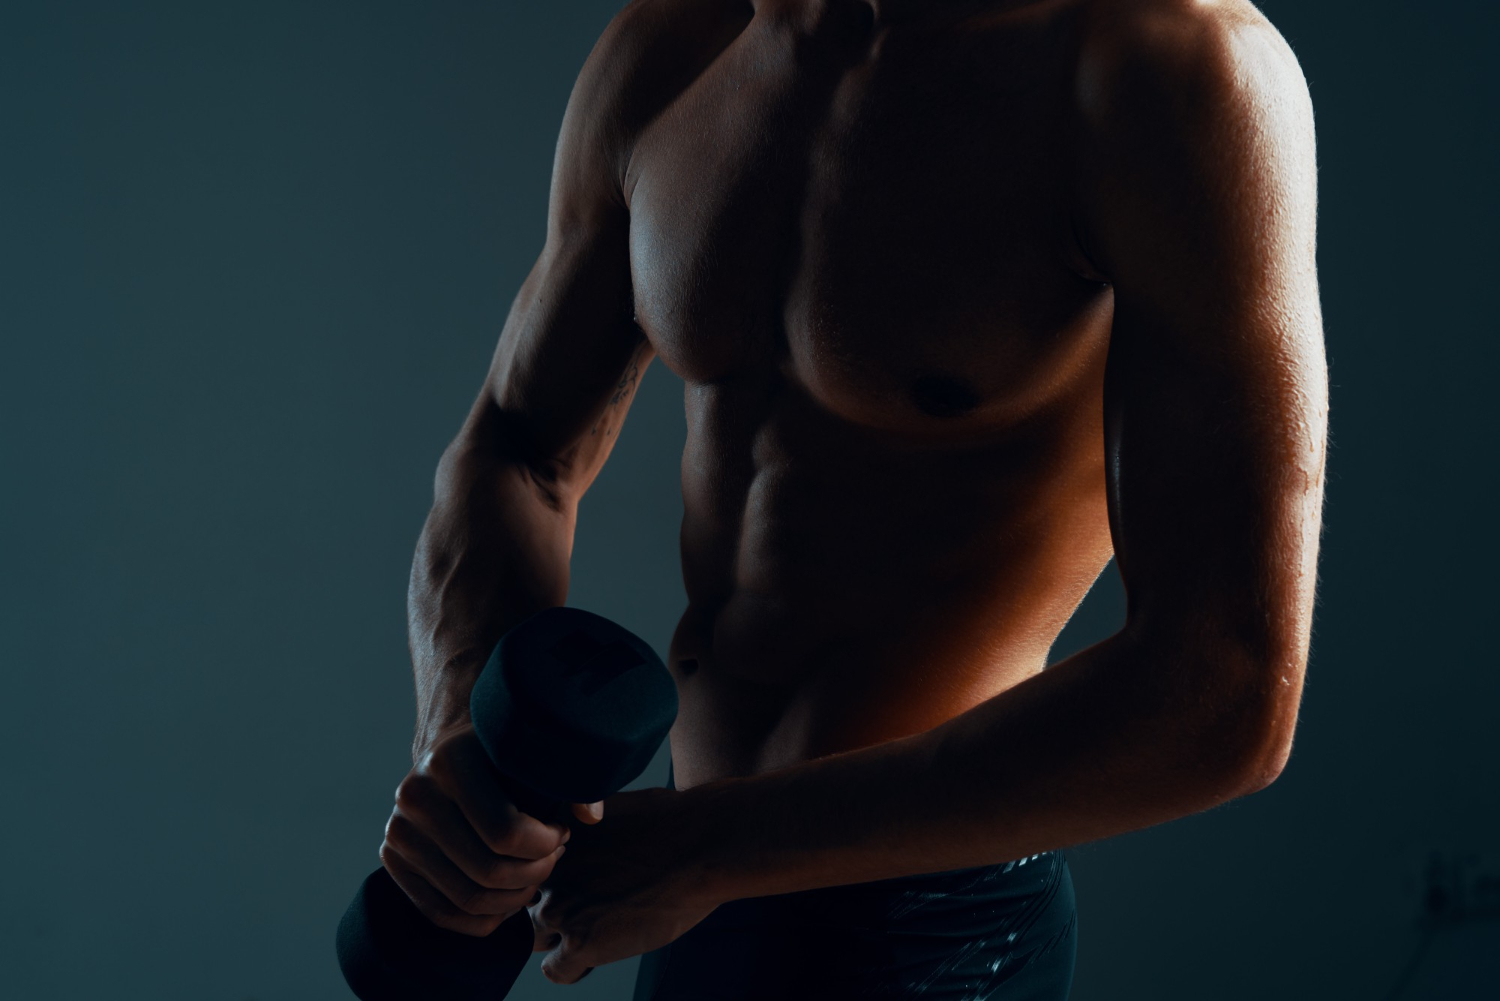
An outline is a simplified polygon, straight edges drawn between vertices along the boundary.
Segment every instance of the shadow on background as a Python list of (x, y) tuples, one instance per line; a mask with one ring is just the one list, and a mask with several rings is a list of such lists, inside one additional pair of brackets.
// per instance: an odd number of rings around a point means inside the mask
[[(0, 993), (28, 1000), (142, 996), (165, 1001), (290, 1001), (344, 997), (331, 946), (336, 919), (374, 858), (395, 786), (407, 767), (413, 702), (403, 631), (405, 579), (438, 456), (476, 393), (507, 306), (541, 244), (553, 139), (573, 77), (615, 3), (31, 4), (0, 14), (0, 218), (4, 515), (3, 637), (5, 891), (0, 894)], [(1497, 35), (1495, 4), (1265, 3), (1303, 61), (1319, 114), (1322, 176), (1321, 258), (1334, 397), (1322, 595), (1302, 723), (1289, 769), (1269, 791), (1190, 819), (1071, 851), (1082, 914), (1077, 1001), (1384, 997), (1421, 941), (1426, 860), (1500, 845), (1493, 648), (1492, 405), (1497, 88), (1486, 50)], [(682, 386), (656, 362), (648, 372), (617, 452), (582, 508), (570, 603), (611, 616), (665, 650), (683, 598), (677, 555)], [(559, 988), (528, 969), (514, 998), (628, 998), (634, 959)], [(1059, 655), (1109, 633), (1122, 614), (1118, 583), (1108, 571), (1058, 645)], [(664, 755), (641, 781), (665, 780)]]

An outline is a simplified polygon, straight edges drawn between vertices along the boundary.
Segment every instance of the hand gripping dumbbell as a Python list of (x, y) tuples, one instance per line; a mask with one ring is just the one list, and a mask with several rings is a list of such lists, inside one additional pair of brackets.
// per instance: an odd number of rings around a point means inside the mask
[[(620, 790), (644, 771), (669, 731), (677, 713), (677, 690), (670, 674), (646, 642), (603, 617), (576, 608), (545, 609), (511, 629), (501, 639), (472, 690), (470, 706), (475, 733), (501, 777), (501, 787), (518, 810), (549, 823), (568, 815), (569, 804), (597, 802)], [(345, 980), (361, 1001), (496, 1001), (507, 994), (532, 954), (535, 930), (524, 907), (483, 938), (441, 929), (424, 918), (383, 867), (367, 877), (341, 920), (337, 935), (337, 953)]]

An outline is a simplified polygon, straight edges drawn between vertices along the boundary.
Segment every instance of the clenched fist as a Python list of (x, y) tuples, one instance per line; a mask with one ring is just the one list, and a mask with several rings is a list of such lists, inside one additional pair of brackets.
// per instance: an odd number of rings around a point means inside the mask
[[(549, 877), (572, 831), (563, 823), (546, 823), (518, 811), (503, 791), (500, 777), (469, 724), (453, 728), (432, 743), (399, 785), (379, 855), (386, 870), (421, 913), (437, 927), (482, 938), (535, 899), (541, 883)], [(602, 803), (573, 805), (573, 815), (583, 823), (596, 823), (602, 816)]]

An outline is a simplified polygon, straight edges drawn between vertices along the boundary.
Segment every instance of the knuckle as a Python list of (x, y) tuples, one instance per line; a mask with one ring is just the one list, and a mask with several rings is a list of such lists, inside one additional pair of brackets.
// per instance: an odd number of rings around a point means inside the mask
[(435, 784), (431, 776), (413, 772), (407, 775), (397, 787), (395, 799), (398, 805), (408, 808), (430, 797)]
[(441, 760), (442, 756), (437, 748), (428, 748), (415, 762), (412, 774), (430, 774), (433, 770), (435, 765)]
[(398, 812), (393, 812), (386, 825), (385, 832), (386, 845), (411, 845), (415, 831), (415, 825), (405, 816)]
[(423, 761), (420, 774), (425, 778), (437, 781), (442, 781), (451, 776), (452, 771), (451, 764), (446, 755), (430, 751)]

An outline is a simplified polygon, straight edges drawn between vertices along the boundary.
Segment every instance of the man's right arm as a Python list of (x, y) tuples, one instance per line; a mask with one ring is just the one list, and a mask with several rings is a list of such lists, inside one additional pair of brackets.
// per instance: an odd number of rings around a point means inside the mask
[(469, 692), (500, 636), (535, 611), (564, 604), (578, 502), (608, 457), (640, 378), (655, 353), (634, 322), (628, 246), (628, 214), (620, 184), (624, 165), (612, 116), (618, 113), (618, 49), (625, 41), (618, 19), (596, 46), (579, 78), (565, 114), (554, 165), (546, 243), (510, 309), (483, 389), (438, 466), (434, 503), (418, 543), (409, 585), (409, 639), (418, 696), (412, 770), (400, 784), (381, 850), (382, 863), (423, 914), (440, 926), (471, 935), (485, 935), (528, 903), (556, 860), (569, 829), (519, 814), (500, 790), (497, 775), (474, 735), (468, 712)]
[(601, 205), (596, 216), (554, 231), (512, 307), (483, 391), (438, 465), (433, 506), (418, 542), (409, 585), (409, 639), (418, 688), (419, 721), (413, 748), (415, 757), (452, 725), (467, 722), (468, 691), (498, 639), (507, 629), (539, 610), (565, 603), (578, 501), (601, 468), (614, 444), (642, 372), (655, 353), (632, 321), (624, 210)]

